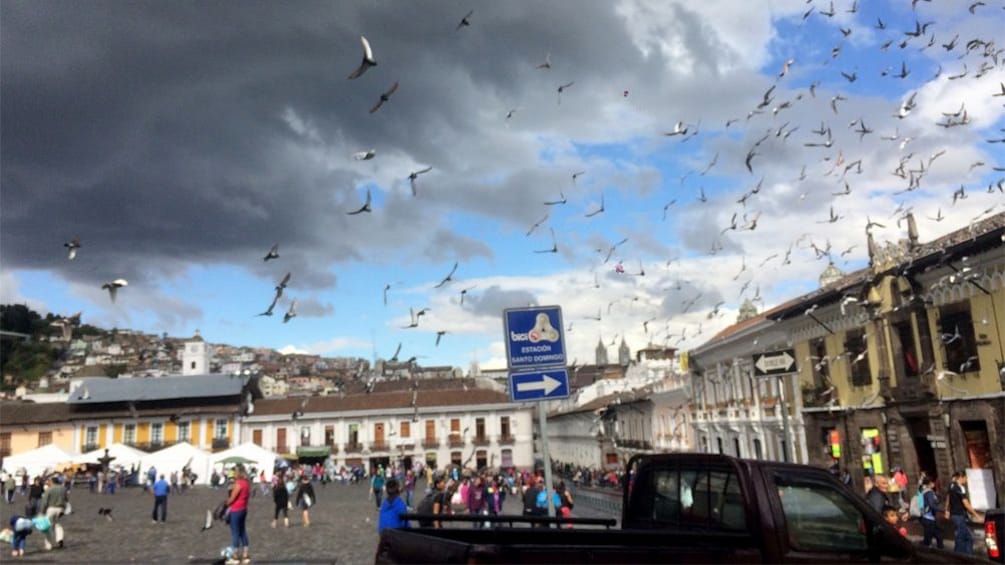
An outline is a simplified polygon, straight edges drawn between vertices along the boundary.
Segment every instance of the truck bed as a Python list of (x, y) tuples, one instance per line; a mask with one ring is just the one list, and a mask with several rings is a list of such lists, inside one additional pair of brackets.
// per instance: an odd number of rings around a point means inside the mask
[(712, 532), (673, 532), (644, 530), (546, 529), (500, 527), (491, 529), (421, 528), (384, 531), (375, 561), (379, 563), (690, 563), (735, 563), (761, 560), (760, 548), (749, 535)]

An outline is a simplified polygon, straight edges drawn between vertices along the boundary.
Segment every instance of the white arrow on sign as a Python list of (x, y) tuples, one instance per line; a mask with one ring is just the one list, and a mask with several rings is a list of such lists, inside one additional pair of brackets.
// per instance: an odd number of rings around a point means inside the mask
[(517, 392), (526, 392), (542, 390), (544, 391), (544, 396), (548, 396), (555, 390), (562, 385), (561, 381), (542, 373), (542, 379), (538, 381), (521, 382), (516, 384), (516, 388)]
[(774, 371), (789, 371), (792, 367), (795, 361), (793, 357), (789, 355), (787, 351), (783, 351), (780, 355), (771, 356), (763, 355), (758, 358), (755, 365), (760, 371), (766, 373)]

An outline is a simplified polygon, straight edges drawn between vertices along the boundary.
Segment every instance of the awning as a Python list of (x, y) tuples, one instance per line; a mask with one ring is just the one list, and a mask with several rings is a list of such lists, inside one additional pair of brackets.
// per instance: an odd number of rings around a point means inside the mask
[(327, 457), (331, 452), (330, 447), (326, 446), (299, 446), (296, 452), (298, 457), (306, 457), (310, 458)]

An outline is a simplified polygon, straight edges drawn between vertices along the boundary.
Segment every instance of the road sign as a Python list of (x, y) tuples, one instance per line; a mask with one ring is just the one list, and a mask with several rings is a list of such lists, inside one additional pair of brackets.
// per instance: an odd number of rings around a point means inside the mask
[(513, 402), (541, 401), (569, 397), (569, 381), (567, 368), (556, 368), (514, 373), (510, 373), (510, 394)]
[(562, 333), (563, 327), (561, 308), (557, 306), (542, 306), (540, 307), (512, 308), (504, 310), (504, 326), (508, 368), (515, 369), (552, 366), (565, 366), (567, 362)]
[(793, 349), (786, 349), (777, 351), (761, 353), (753, 356), (754, 376), (768, 376), (792, 373), (797, 372), (795, 353)]

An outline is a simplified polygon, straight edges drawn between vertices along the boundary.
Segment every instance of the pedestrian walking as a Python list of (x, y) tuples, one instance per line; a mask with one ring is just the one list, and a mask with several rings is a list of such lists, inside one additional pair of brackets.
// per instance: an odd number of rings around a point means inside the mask
[(385, 484), (385, 477), (382, 470), (380, 468), (373, 476), (371, 480), (371, 492), (375, 501), (376, 506), (379, 510), (381, 506), (384, 486)]
[(408, 508), (413, 508), (413, 501), (416, 478), (414, 472), (411, 470), (407, 470), (404, 479), (404, 491), (405, 495), (404, 500), (405, 503)]
[(408, 522), (400, 517), (403, 514), (407, 513), (408, 509), (405, 503), (399, 496), (399, 483), (397, 479), (392, 478), (387, 481), (385, 486), (387, 497), (380, 508), (377, 529), (378, 534), (387, 528), (408, 528)]
[(12, 504), (14, 500), (16, 481), (14, 475), (6, 472), (2, 475), (5, 500), (8, 504)]
[(165, 475), (161, 475), (158, 481), (153, 484), (154, 505), (152, 515), (153, 524), (166, 522), (167, 504), (168, 495), (171, 491), (171, 487), (165, 479)]
[[(468, 513), (472, 515), (483, 515), (488, 514), (486, 499), (486, 490), (484, 486), (482, 476), (477, 476), (468, 488), (466, 505)], [(474, 529), (481, 529), (485, 523), (479, 520), (473, 523)]]
[(943, 514), (944, 510), (934, 489), (933, 481), (928, 476), (923, 476), (921, 488), (923, 505), (922, 506), (922, 514), (919, 520), (923, 528), (924, 534), (922, 545), (930, 547), (933, 539), (935, 540), (937, 548), (944, 549), (942, 534), (937, 524), (937, 517)]
[(68, 495), (60, 477), (54, 475), (49, 477), (48, 486), (41, 498), (41, 508), (50, 524), (49, 532), (45, 540), (45, 547), (47, 551), (52, 549), (54, 544), (61, 549), (64, 545), (63, 529), (59, 521), (68, 503)]
[[(249, 552), (249, 541), (246, 528), (246, 523), (248, 508), (248, 501), (250, 497), (250, 484), (248, 480), (246, 471), (243, 465), (237, 464), (233, 470), (235, 479), (231, 488), (227, 503), (229, 510), (231, 537), (231, 558), (226, 561), (226, 565), (236, 565), (250, 563)], [(243, 557), (238, 559), (239, 551)]]
[(948, 512), (955, 529), (955, 537), (954, 552), (970, 555), (974, 554), (974, 542), (968, 521), (968, 516), (976, 522), (981, 521), (979, 514), (974, 510), (971, 504), (967, 487), (967, 475), (961, 471), (956, 471), (952, 477), (953, 481), (949, 488), (949, 505)]
[(309, 509), (317, 502), (310, 475), (306, 473), (303, 474), (297, 491), (296, 500), (297, 505), (302, 511), (303, 527), (310, 527), (310, 518)]
[(28, 492), (27, 516), (32, 517), (38, 514), (40, 510), (40, 502), (44, 491), (41, 478), (36, 476), (33, 480)]
[(271, 527), (275, 528), (280, 514), (284, 516), (284, 526), (288, 528), (290, 526), (289, 517), (289, 493), (284, 482), (280, 478), (276, 477), (273, 481), (272, 493), (275, 507), (274, 518), (271, 523)]

